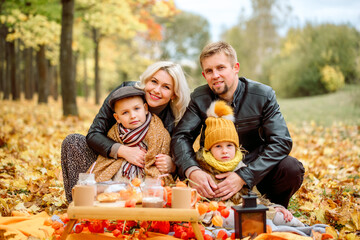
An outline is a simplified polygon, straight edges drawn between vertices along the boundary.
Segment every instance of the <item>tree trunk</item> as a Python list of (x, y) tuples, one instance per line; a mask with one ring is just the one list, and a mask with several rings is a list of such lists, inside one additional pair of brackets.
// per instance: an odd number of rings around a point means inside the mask
[(5, 40), (7, 33), (7, 29), (4, 25), (0, 24), (0, 92), (4, 92), (4, 86), (6, 78), (6, 40)]
[(19, 100), (22, 87), (22, 72), (21, 59), (20, 40), (16, 40), (14, 43), (15, 64), (14, 67), (15, 67), (14, 72), (15, 70), (14, 86), (12, 89), (13, 94), (12, 95), (12, 99), (15, 100)]
[(6, 65), (5, 81), (3, 82), (4, 86), (4, 91), (3, 98), (4, 100), (8, 100), (10, 99), (11, 83), (11, 69), (10, 65), (11, 60), (10, 51), (10, 43), (8, 42), (6, 42), (6, 49), (5, 53)]
[(33, 52), (32, 59), (33, 57), (32, 66), (32, 72), (33, 72), (32, 76), (33, 82), (33, 88), (34, 92), (32, 93), (38, 93), (39, 79), (39, 75), (38, 66), (36, 58), (36, 53), (34, 50)]
[(53, 96), (55, 101), (59, 100), (58, 99), (59, 94), (57, 93), (59, 93), (58, 90), (59, 85), (58, 84), (58, 66), (53, 66), (53, 72), (54, 84), (53, 89), (54, 87), (54, 94)]
[(32, 48), (26, 48), (24, 51), (25, 56), (25, 60), (24, 73), (25, 71), (24, 78), (24, 85), (25, 99), (30, 100), (33, 98), (34, 89), (33, 80), (33, 69), (32, 64), (33, 66), (32, 59), (33, 61), (32, 52)]
[(10, 78), (9, 79), (11, 84), (11, 88), (12, 100), (18, 100), (18, 86), (16, 78), (16, 59), (15, 42), (13, 41), (8, 43), (9, 49), (9, 62), (8, 60), (9, 66), (10, 67), (9, 70), (10, 70), (9, 75)]
[(45, 46), (43, 45), (41, 45), (39, 50), (37, 53), (37, 60), (39, 77), (39, 81), (38, 98), (38, 103), (47, 103), (48, 101), (48, 89), (47, 68), (47, 61), (45, 57)]
[(63, 116), (72, 115), (78, 115), (76, 100), (76, 88), (75, 79), (73, 73), (72, 74), (73, 69), (72, 64), (73, 58), (72, 47), (73, 29), (74, 7), (74, 0), (62, 0), (62, 23), (61, 34), (60, 57), (60, 67), (61, 85), (61, 89), (63, 105)]
[(50, 60), (47, 60), (47, 67), (48, 71), (47, 78), (49, 89), (49, 96), (55, 97), (54, 96), (54, 91), (55, 93), (54, 84), (54, 79), (53, 66), (51, 64)]
[(99, 65), (99, 38), (97, 32), (97, 31), (94, 27), (93, 29), (93, 39), (95, 46), (94, 52), (95, 64), (94, 71), (95, 69), (95, 104), (99, 104), (100, 102), (100, 85), (99, 70), (100, 72)]
[(84, 93), (85, 101), (88, 101), (89, 92), (87, 80), (88, 76), (87, 75), (87, 61), (85, 53), (83, 56), (84, 56), (83, 62), (84, 64), (84, 76), (83, 83)]
[(77, 95), (79, 86), (78, 85), (76, 80), (77, 72), (77, 65), (78, 57), (79, 53), (77, 52), (73, 52), (73, 78), (74, 79), (76, 88), (75, 87), (76, 91), (76, 95)]

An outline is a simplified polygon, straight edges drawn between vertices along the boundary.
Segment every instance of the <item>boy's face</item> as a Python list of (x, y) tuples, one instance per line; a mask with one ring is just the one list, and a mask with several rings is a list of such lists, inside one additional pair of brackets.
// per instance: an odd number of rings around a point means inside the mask
[(216, 160), (224, 162), (232, 160), (235, 156), (236, 151), (236, 147), (234, 143), (230, 142), (221, 142), (213, 145), (210, 150), (212, 154)]
[(124, 128), (130, 129), (134, 129), (142, 125), (146, 120), (146, 115), (148, 112), (147, 104), (145, 103), (144, 102), (142, 98), (138, 96), (133, 96), (135, 97), (130, 97), (118, 100), (115, 104), (114, 108), (115, 112), (113, 115), (117, 122), (123, 125)]

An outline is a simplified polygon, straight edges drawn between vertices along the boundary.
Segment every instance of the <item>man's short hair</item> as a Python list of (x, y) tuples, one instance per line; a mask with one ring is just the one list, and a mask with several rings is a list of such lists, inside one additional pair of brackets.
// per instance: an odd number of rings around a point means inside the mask
[(233, 47), (229, 44), (223, 41), (219, 41), (217, 42), (211, 43), (205, 46), (202, 51), (199, 58), (201, 66), (202, 68), (202, 63), (204, 59), (210, 57), (215, 54), (222, 52), (227, 56), (231, 64), (234, 65), (237, 61), (237, 56), (236, 52)]

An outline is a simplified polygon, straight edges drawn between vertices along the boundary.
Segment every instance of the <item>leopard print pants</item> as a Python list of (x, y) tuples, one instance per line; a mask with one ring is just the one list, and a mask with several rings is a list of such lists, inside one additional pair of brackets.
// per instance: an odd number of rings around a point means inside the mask
[(85, 173), (91, 165), (97, 158), (97, 154), (87, 145), (85, 136), (78, 134), (70, 134), (63, 140), (61, 148), (61, 162), (63, 178), (64, 187), (67, 201), (70, 203), (72, 200), (72, 189), (76, 184), (78, 180), (79, 173)]

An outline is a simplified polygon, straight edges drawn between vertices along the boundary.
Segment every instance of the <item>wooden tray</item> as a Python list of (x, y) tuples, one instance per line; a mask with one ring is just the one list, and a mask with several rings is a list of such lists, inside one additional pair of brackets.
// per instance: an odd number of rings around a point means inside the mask
[(198, 240), (204, 240), (198, 225), (199, 215), (198, 211), (195, 209), (184, 209), (162, 208), (143, 208), (138, 205), (134, 208), (114, 207), (103, 207), (97, 206), (85, 207), (75, 207), (72, 202), (68, 208), (67, 213), (70, 220), (67, 225), (61, 237), (61, 240), (65, 240), (68, 234), (70, 234), (74, 226), (78, 219), (88, 218), (89, 219), (100, 219), (123, 220), (130, 220), (163, 221), (179, 221), (190, 222), (194, 230), (195, 235)]

